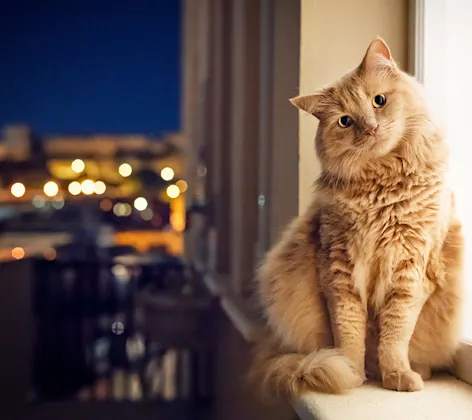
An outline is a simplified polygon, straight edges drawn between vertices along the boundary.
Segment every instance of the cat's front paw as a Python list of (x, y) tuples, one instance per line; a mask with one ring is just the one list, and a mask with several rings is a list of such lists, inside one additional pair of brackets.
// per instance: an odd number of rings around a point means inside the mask
[(419, 391), (423, 389), (424, 383), (422, 379), (420, 374), (410, 370), (411, 371), (397, 371), (391, 372), (383, 376), (383, 386), (388, 389), (392, 390), (401, 391), (412, 392)]

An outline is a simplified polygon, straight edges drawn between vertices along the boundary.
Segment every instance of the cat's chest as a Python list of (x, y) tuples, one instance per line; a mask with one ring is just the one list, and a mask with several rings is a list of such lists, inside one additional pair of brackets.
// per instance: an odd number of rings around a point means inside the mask
[(399, 259), (404, 250), (402, 246), (404, 233), (409, 227), (407, 220), (399, 220), (391, 215), (387, 216), (381, 211), (366, 210), (355, 222), (353, 231), (349, 241), (348, 249), (353, 268), (352, 277), (355, 288), (358, 292), (365, 306), (378, 307), (382, 304), (391, 284), (393, 266), (395, 261)]

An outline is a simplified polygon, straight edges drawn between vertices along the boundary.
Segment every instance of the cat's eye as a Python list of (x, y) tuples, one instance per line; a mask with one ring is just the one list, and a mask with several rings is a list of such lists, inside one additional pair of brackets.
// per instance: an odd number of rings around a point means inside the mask
[(372, 99), (372, 103), (375, 108), (379, 108), (383, 107), (386, 103), (386, 95), (384, 94), (378, 94)]
[(341, 117), (340, 117), (338, 121), (339, 126), (343, 127), (341, 128), (346, 128), (352, 125), (352, 121), (351, 117), (345, 115)]

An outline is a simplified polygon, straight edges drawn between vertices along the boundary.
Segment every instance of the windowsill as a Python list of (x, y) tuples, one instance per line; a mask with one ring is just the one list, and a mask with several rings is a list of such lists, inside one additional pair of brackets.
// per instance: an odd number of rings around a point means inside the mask
[(428, 380), (423, 391), (412, 393), (403, 393), (386, 390), (376, 384), (366, 385), (341, 396), (316, 393), (309, 393), (293, 404), (295, 409), (302, 420), (336, 420), (340, 419), (387, 420), (409, 419), (414, 420), (442, 420), (446, 418), (451, 418), (455, 420), (471, 420), (472, 410), (472, 387), (460, 380), (451, 376), (444, 376)]
[[(410, 393), (403, 393), (386, 390), (377, 384), (367, 384), (342, 396), (319, 393), (310, 393), (297, 400), (293, 405), (301, 420), (336, 420), (340, 419), (385, 420), (396, 420), (400, 419), (415, 420), (441, 420), (448, 417), (458, 420), (471, 420), (472, 409), (472, 382), (472, 345), (464, 342), (457, 356), (456, 365), (456, 373), (461, 379), (451, 376), (445, 376), (434, 378), (426, 382), (424, 390), (420, 392)], [(227, 280), (216, 274), (212, 273), (204, 276), (205, 284), (212, 294), (220, 298), (221, 306), (232, 323), (245, 339), (249, 342), (253, 341), (260, 331), (261, 325), (251, 312), (247, 304), (230, 290)]]
[(227, 316), (246, 341), (251, 342), (258, 336), (261, 328), (260, 324), (252, 313), (247, 303), (242, 299), (231, 291), (225, 278), (223, 278), (219, 275), (214, 273), (206, 273), (204, 276), (204, 281), (206, 286), (213, 295), (219, 297), (221, 306)]

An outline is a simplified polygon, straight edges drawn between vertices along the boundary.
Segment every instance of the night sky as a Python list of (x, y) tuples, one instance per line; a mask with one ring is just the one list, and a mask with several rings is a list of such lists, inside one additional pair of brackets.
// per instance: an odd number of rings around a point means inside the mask
[(0, 0), (0, 127), (7, 123), (26, 122), (39, 134), (134, 133), (155, 134), (179, 130), (180, 70), (180, 0), (82, 0)]

